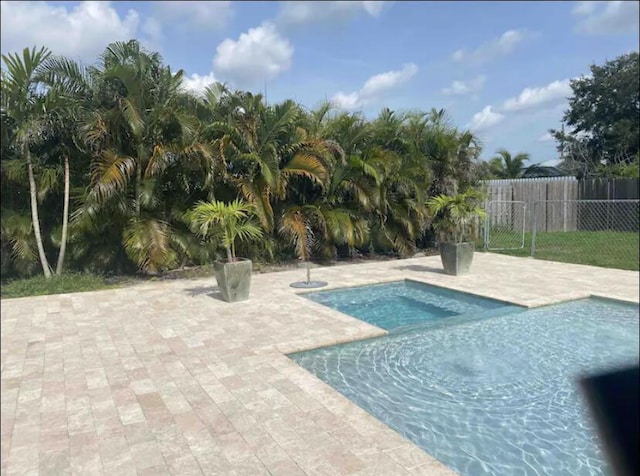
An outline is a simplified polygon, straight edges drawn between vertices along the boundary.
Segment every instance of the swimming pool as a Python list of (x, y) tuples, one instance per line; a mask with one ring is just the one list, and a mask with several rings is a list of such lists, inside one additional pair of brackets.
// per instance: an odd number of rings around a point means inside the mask
[(398, 330), (420, 324), (439, 324), (444, 318), (450, 323), (452, 317), (476, 318), (494, 314), (498, 311), (507, 312), (523, 308), (499, 301), (408, 280), (389, 283), (300, 294), (309, 299), (387, 330)]
[(440, 318), (438, 326), (413, 326), (384, 337), (293, 354), (292, 359), (451, 468), (463, 475), (493, 474), (544, 475), (590, 475), (607, 474), (608, 470), (576, 378), (638, 361), (638, 306), (597, 299), (585, 299), (567, 303), (529, 310), (517, 309), (495, 317), (458, 321), (456, 317)]

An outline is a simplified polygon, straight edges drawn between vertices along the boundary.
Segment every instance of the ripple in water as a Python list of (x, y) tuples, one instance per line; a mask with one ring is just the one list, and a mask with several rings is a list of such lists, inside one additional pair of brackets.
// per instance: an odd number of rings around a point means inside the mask
[(447, 465), (464, 475), (492, 474), (499, 475), (603, 475), (609, 473), (576, 379), (583, 375), (638, 362), (638, 307), (593, 299), (586, 299), (453, 326), (388, 336), (382, 338), (295, 354), (291, 358)]

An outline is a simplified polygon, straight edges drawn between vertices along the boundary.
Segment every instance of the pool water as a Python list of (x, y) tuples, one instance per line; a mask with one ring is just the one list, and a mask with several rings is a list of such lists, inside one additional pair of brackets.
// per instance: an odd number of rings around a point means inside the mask
[(492, 299), (470, 295), (413, 281), (407, 280), (383, 284), (335, 290), (306, 293), (302, 296), (351, 316), (387, 330), (395, 330), (419, 324), (437, 323), (444, 318), (450, 318), (454, 316), (474, 316), (485, 315), (487, 311), (522, 309), (519, 307), (510, 305)]
[(440, 318), (442, 325), (435, 327), (418, 326), (409, 332), (391, 333), (384, 337), (289, 355), (292, 359), (448, 466), (463, 475), (590, 475), (611, 474), (599, 445), (587, 407), (577, 383), (579, 377), (638, 362), (639, 322), (637, 306), (596, 299), (585, 299), (567, 303), (460, 322), (454, 317)]

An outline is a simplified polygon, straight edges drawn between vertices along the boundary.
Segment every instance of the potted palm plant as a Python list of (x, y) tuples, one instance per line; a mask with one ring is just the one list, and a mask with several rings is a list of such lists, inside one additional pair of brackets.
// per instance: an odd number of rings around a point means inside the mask
[(456, 275), (468, 274), (471, 267), (475, 245), (473, 241), (473, 235), (479, 219), (484, 217), (485, 213), (480, 205), (483, 197), (481, 193), (474, 189), (470, 189), (463, 193), (451, 196), (447, 195), (440, 195), (432, 198), (427, 202), (432, 219), (433, 226), (437, 234), (441, 258), (445, 274)]
[(238, 199), (228, 204), (220, 201), (199, 202), (187, 213), (187, 219), (193, 231), (205, 239), (209, 238), (217, 241), (226, 251), (226, 260), (215, 260), (214, 265), (214, 273), (223, 299), (228, 302), (246, 301), (249, 297), (252, 268), (252, 262), (248, 259), (235, 257), (235, 244), (237, 240), (248, 241), (257, 239), (262, 236), (262, 231), (258, 224), (252, 220), (252, 208), (244, 202)]

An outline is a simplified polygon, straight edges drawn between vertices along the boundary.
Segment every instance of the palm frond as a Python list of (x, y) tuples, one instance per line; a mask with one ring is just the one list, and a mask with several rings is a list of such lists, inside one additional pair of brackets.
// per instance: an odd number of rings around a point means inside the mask
[(27, 176), (27, 160), (16, 158), (18, 159), (6, 160), (2, 160), (0, 167), (2, 174), (9, 180), (19, 183), (25, 183)]
[(124, 190), (127, 185), (130, 178), (135, 170), (135, 161), (132, 157), (119, 155), (115, 150), (106, 150), (93, 161), (91, 173), (92, 187), (99, 199), (104, 200), (108, 198), (116, 192), (120, 190)]
[(171, 229), (167, 223), (157, 220), (145, 218), (133, 219), (123, 230), (123, 244), (127, 254), (138, 266), (140, 270), (149, 273), (157, 273), (160, 269), (170, 267), (175, 263), (176, 255), (170, 244)]
[(313, 234), (310, 223), (305, 216), (301, 207), (297, 206), (291, 206), (281, 215), (278, 231), (282, 235), (294, 246), (297, 255), (300, 259), (307, 260), (310, 258), (311, 252), (314, 242)]
[(324, 186), (325, 183), (328, 179), (328, 174), (325, 165), (314, 155), (303, 152), (299, 152), (286, 164), (282, 171), (282, 173), (286, 176), (298, 175), (307, 177), (314, 182)]
[(51, 192), (57, 190), (60, 184), (60, 178), (62, 174), (62, 169), (59, 167), (41, 167), (38, 174), (37, 195), (40, 202)]
[(140, 110), (137, 104), (130, 98), (120, 98), (120, 106), (123, 116), (135, 137), (141, 138), (144, 130), (145, 124)]

